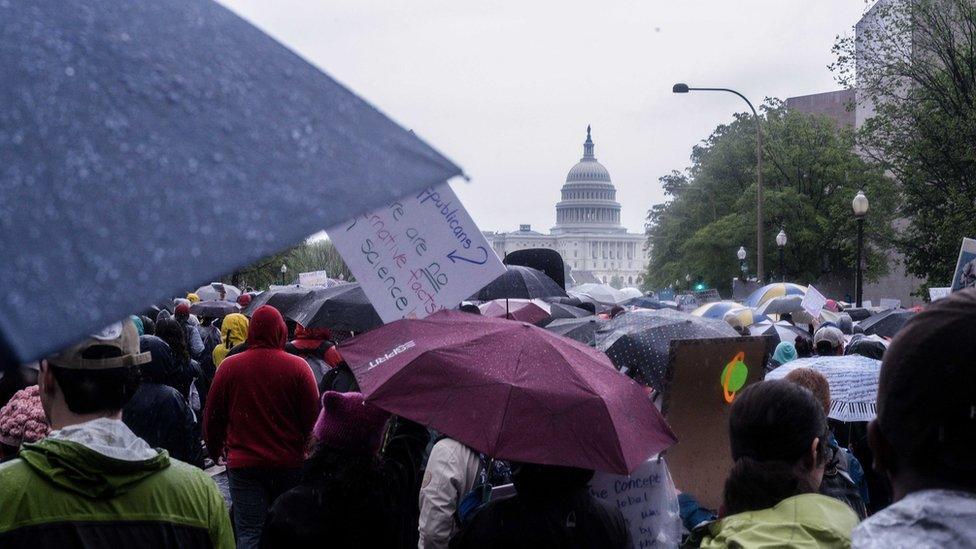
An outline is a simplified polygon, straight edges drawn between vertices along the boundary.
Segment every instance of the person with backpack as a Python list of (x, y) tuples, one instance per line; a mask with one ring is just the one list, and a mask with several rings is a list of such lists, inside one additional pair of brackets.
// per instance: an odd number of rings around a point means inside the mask
[(471, 492), (479, 478), (482, 462), (477, 452), (452, 438), (443, 437), (434, 444), (429, 455), (419, 495), (420, 515), (418, 527), (419, 535), (419, 549), (446, 549), (459, 528), (455, 516), (460, 500)]
[[(859, 520), (864, 520), (868, 515), (867, 505), (869, 501), (868, 488), (863, 468), (857, 458), (848, 449), (840, 447), (833, 433), (829, 433), (828, 452), (823, 480), (820, 486), (819, 493), (838, 499), (848, 504), (858, 516)], [(807, 368), (798, 368), (788, 373), (784, 379), (809, 389), (821, 404), (826, 415), (829, 411), (831, 402), (829, 383), (826, 378), (817, 371)]]
[(316, 385), (320, 384), (323, 377), (334, 366), (328, 363), (327, 352), (336, 345), (331, 339), (331, 331), (327, 328), (317, 328), (307, 329), (299, 324), (295, 331), (295, 339), (286, 344), (285, 350), (290, 353), (303, 358), (308, 364), (316, 380)]

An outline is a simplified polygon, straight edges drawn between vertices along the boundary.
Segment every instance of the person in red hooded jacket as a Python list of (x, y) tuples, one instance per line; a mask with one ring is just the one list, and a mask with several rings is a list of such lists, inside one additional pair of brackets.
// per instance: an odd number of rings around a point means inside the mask
[(268, 508), (280, 494), (292, 488), (299, 482), (307, 445), (319, 411), (319, 395), (314, 376), (304, 360), (284, 351), (288, 331), (281, 314), (271, 306), (262, 306), (254, 312), (249, 325), (246, 351), (226, 358), (218, 369), (209, 393), (205, 413), (204, 433), (209, 453), (214, 461), (226, 453), (226, 458), (238, 548), (257, 547), (260, 540)]

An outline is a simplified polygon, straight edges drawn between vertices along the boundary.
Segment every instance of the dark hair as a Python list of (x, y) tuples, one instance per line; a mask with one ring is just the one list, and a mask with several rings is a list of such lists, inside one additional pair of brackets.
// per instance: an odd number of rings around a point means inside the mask
[(815, 347), (818, 356), (832, 356), (836, 354), (836, 350), (833, 344), (829, 341), (825, 340), (820, 340), (822, 341), (817, 342)]
[(129, 401), (139, 387), (141, 373), (138, 366), (97, 370), (64, 368), (49, 363), (49, 367), (64, 397), (68, 409), (75, 414), (91, 414), (101, 412), (112, 414), (119, 412)]
[(794, 341), (794, 345), (797, 352), (797, 358), (804, 358), (811, 357), (813, 353), (813, 349), (811, 344), (809, 340), (801, 336), (797, 336)]
[(817, 461), (814, 466), (821, 464), (826, 458), (827, 423), (821, 404), (808, 389), (784, 380), (755, 382), (738, 395), (731, 407), (729, 422), (729, 433), (734, 464), (726, 481), (724, 499), (726, 513), (730, 515), (748, 511), (770, 508), (786, 498), (805, 493), (816, 492), (818, 487), (810, 485), (802, 470), (811, 466), (806, 460), (814, 439), (819, 437)]
[(177, 321), (170, 317), (159, 320), (156, 325), (155, 335), (167, 343), (172, 351), (177, 360), (181, 363), (188, 363), (190, 358), (186, 338), (186, 333), (184, 327)]
[(466, 303), (459, 306), (459, 311), (472, 314), (481, 315), (480, 308), (476, 305), (470, 303)]
[(144, 335), (155, 335), (156, 323), (152, 319), (145, 315), (139, 317), (142, 321), (144, 330), (143, 329)]
[(566, 466), (546, 465), (527, 463), (513, 463), (513, 481), (516, 491), (521, 498), (535, 498), (540, 499), (561, 498), (576, 491), (586, 489), (595, 471)]

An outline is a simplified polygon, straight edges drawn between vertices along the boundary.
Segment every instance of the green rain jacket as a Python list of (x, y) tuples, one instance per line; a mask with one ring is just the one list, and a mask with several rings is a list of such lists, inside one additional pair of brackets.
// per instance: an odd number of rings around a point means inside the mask
[(806, 548), (851, 548), (851, 533), (859, 520), (849, 506), (839, 500), (818, 494), (810, 493), (785, 499), (772, 508), (735, 514), (695, 529), (694, 533), (702, 536), (699, 546), (707, 548), (726, 547), (770, 548), (777, 547)]
[(99, 419), (53, 432), (50, 437), (34, 444), (25, 444), (18, 459), (0, 465), (0, 548), (79, 547), (109, 547), (119, 549), (132, 547), (233, 548), (234, 540), (225, 503), (212, 479), (200, 469), (170, 458), (165, 450), (152, 449), (118, 420)]

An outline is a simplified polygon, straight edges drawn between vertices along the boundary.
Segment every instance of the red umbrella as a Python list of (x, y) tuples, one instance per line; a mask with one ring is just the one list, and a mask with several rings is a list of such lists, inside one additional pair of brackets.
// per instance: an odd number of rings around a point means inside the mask
[(541, 321), (549, 319), (551, 315), (549, 303), (536, 299), (497, 299), (479, 305), (482, 315), (495, 318), (505, 318), (534, 324)]
[(351, 367), (367, 400), (390, 412), (434, 428), (479, 451), (496, 458), (543, 464), (574, 466), (627, 475), (649, 456), (676, 443), (675, 435), (638, 385), (615, 369), (605, 355), (592, 348), (525, 323), (479, 316), (456, 311), (442, 311), (421, 320), (403, 319), (356, 337), (340, 347), (343, 356)]

